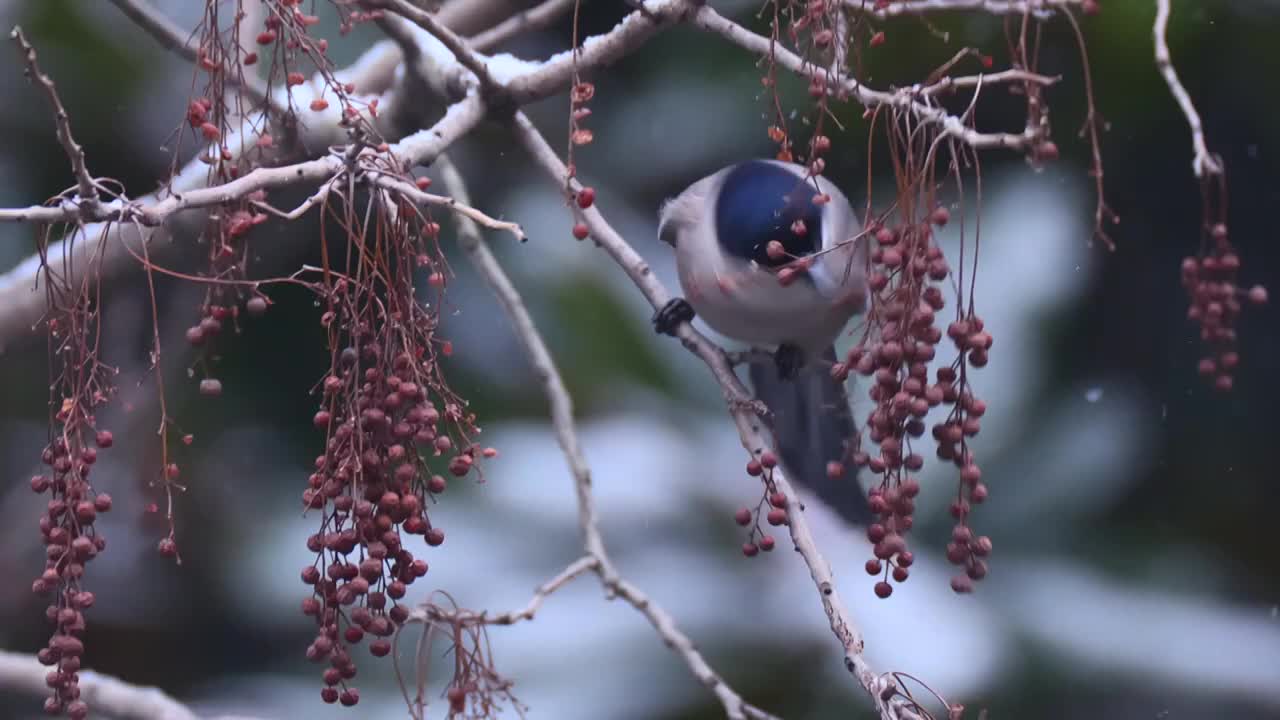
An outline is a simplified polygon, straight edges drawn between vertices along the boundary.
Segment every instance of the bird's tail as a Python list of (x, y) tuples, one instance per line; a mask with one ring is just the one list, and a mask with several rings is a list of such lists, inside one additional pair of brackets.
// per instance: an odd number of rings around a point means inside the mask
[[(808, 362), (794, 378), (782, 379), (773, 363), (767, 360), (752, 361), (749, 366), (749, 375), (756, 395), (772, 412), (775, 441), (783, 467), (795, 481), (807, 487), (849, 522), (863, 526), (872, 521), (866, 495), (857, 479), (857, 470), (849, 460), (845, 449), (847, 441), (854, 436), (856, 428), (844, 384), (832, 378), (829, 369), (836, 360), (834, 348), (829, 348), (824, 354), (822, 362)], [(828, 476), (829, 461), (842, 461), (843, 473), (837, 477)]]

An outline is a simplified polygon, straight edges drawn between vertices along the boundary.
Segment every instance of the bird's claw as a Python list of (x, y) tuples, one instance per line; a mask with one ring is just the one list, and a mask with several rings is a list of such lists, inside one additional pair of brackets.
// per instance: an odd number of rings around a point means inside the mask
[(664, 334), (674, 336), (678, 327), (683, 323), (692, 321), (695, 316), (695, 312), (693, 308), (685, 299), (677, 297), (670, 300), (663, 307), (656, 311), (652, 319), (655, 331), (660, 334)]

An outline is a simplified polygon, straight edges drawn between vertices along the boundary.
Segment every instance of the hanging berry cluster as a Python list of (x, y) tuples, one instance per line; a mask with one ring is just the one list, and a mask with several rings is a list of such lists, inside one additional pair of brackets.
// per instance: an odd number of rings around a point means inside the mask
[(934, 228), (947, 224), (950, 214), (946, 207), (935, 207), (926, 220), (874, 227), (869, 286), (873, 295), (866, 326), (875, 331), (850, 351), (845, 362), (832, 369), (838, 379), (844, 379), (851, 370), (874, 380), (867, 393), (874, 405), (866, 420), (867, 436), (879, 452), (854, 451), (851, 461), (882, 480), (868, 492), (871, 511), (880, 517), (866, 529), (875, 557), (865, 564), (868, 574), (884, 576), (875, 586), (876, 595), (887, 598), (893, 591), (890, 581), (905, 582), (913, 559), (904, 537), (914, 523), (915, 499), (921, 490), (918, 480), (910, 474), (922, 470), (925, 460), (911, 443), (925, 435), (927, 414), (939, 405), (951, 406), (946, 419), (932, 427), (938, 457), (959, 467), (961, 483), (951, 510), (957, 524), (953, 535), (967, 544), (948, 546), (948, 558), (966, 571), (952, 579), (953, 590), (966, 593), (987, 572), (983, 558), (990, 548), (968, 547), (972, 535), (966, 524), (972, 505), (984, 501), (988, 492), (967, 441), (979, 431), (986, 404), (974, 396), (968, 384), (967, 368), (985, 366), (992, 339), (970, 307), (948, 325), (946, 333), (959, 352), (953, 364), (939, 368), (931, 384), (928, 364), (934, 359), (943, 335), (937, 318), (945, 306), (942, 284), (952, 272), (935, 239)]
[[(110, 382), (116, 371), (99, 362), (98, 336), (99, 307), (89, 288), (49, 269), (50, 264), (62, 267), (63, 258), (43, 257), (42, 281), (50, 297), (51, 316), (47, 322), (50, 364), (50, 440), (40, 455), (47, 471), (30, 479), (31, 490), (50, 497), (38, 524), (46, 551), (45, 569), (32, 585), (33, 592), (51, 598), (45, 616), (54, 629), (46, 647), (38, 651), (39, 662), (50, 667), (45, 680), (52, 693), (44, 705), (48, 714), (66, 713), (74, 719), (88, 717), (88, 706), (80, 697), (78, 672), (84, 650), (85, 611), (94, 604), (94, 594), (82, 587), (87, 565), (105, 549), (106, 541), (94, 525), (99, 515), (112, 509), (111, 497), (94, 489), (90, 478), (100, 450), (112, 447), (114, 440), (111, 431), (95, 429), (95, 409), (107, 402), (115, 391)], [(41, 254), (45, 253), (51, 239), (61, 235), (48, 228), (41, 238)]]
[(776, 546), (776, 538), (759, 526), (762, 513), (768, 525), (779, 527), (787, 524), (787, 513), (788, 499), (785, 493), (778, 490), (774, 484), (772, 474), (778, 463), (776, 455), (766, 450), (758, 460), (754, 458), (747, 463), (746, 470), (749, 476), (762, 478), (764, 486), (764, 494), (754, 508), (740, 508), (735, 512), (734, 519), (738, 525), (749, 528), (748, 537), (741, 548), (745, 557), (755, 557), (760, 551), (771, 552)]
[(326, 436), (325, 447), (302, 495), (303, 506), (319, 515), (320, 527), (306, 542), (316, 558), (300, 575), (314, 592), (303, 601), (302, 611), (317, 622), (318, 634), (307, 650), (307, 658), (330, 665), (323, 673), (322, 700), (353, 706), (359, 699), (358, 689), (347, 684), (357, 674), (351, 648), (370, 635), (369, 652), (378, 658), (390, 653), (390, 634), (409, 617), (407, 606), (400, 604), (410, 584), (427, 573), (428, 565), (409, 548), (408, 536), (422, 536), (428, 546), (440, 546), (445, 532), (433, 521), (429, 510), (447, 486), (446, 478), (432, 469), (440, 463), (454, 478), (468, 475), (481, 457), (493, 457), (495, 451), (474, 446), (475, 418), (445, 382), (438, 362), (453, 351), (450, 344), (437, 338), (438, 306), (417, 300), (413, 280), (416, 270), (428, 272), (432, 288), (443, 290), (446, 269), (437, 242), (439, 227), (407, 203), (376, 195), (372, 201), (377, 218), (372, 234), (349, 239), (371, 249), (342, 274), (328, 269), (329, 278), (322, 291), (328, 306), (321, 319), (332, 351), (332, 367), (319, 386), (324, 399), (312, 422)]
[(1200, 337), (1206, 352), (1199, 362), (1198, 372), (1220, 391), (1230, 391), (1235, 383), (1233, 375), (1239, 363), (1239, 354), (1236, 349), (1236, 323), (1245, 304), (1264, 305), (1269, 298), (1265, 287), (1257, 285), (1245, 290), (1236, 286), (1236, 276), (1241, 264), (1239, 256), (1229, 241), (1226, 226), (1218, 223), (1211, 230), (1211, 246), (1197, 257), (1184, 258), (1181, 267), (1181, 280), (1190, 300), (1187, 317), (1200, 326)]

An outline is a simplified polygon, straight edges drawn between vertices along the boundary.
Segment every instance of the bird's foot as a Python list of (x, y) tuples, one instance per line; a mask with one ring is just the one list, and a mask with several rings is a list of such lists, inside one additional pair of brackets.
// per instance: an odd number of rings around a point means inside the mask
[(783, 380), (795, 379), (804, 364), (804, 353), (799, 347), (785, 343), (779, 345), (774, 355), (774, 359), (779, 378)]
[(653, 315), (652, 322), (657, 333), (674, 336), (680, 324), (691, 321), (696, 316), (693, 308), (685, 299), (677, 297), (670, 300)]

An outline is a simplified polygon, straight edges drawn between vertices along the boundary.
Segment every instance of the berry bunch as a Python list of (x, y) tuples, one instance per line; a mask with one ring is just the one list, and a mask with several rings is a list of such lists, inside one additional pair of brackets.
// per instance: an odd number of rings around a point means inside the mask
[(760, 527), (760, 517), (763, 511), (767, 524), (778, 528), (788, 523), (787, 515), (788, 499), (785, 493), (777, 490), (773, 483), (772, 472), (778, 463), (777, 455), (767, 451), (758, 459), (751, 459), (745, 468), (749, 476), (763, 478), (765, 490), (760, 500), (754, 508), (740, 508), (735, 512), (734, 519), (738, 525), (749, 528), (748, 537), (741, 548), (745, 557), (755, 557), (760, 551), (771, 552), (776, 546), (776, 538)]
[[(929, 366), (942, 340), (938, 314), (946, 307), (941, 284), (952, 276), (949, 264), (935, 241), (934, 228), (944, 226), (951, 217), (946, 207), (937, 207), (922, 221), (877, 225), (869, 230), (876, 243), (869, 255), (871, 271), (867, 279), (872, 295), (864, 339), (831, 372), (841, 381), (852, 371), (873, 379), (867, 394), (875, 405), (866, 418), (867, 435), (876, 452), (863, 451), (858, 437), (850, 461), (883, 479), (869, 491), (869, 507), (880, 518), (866, 529), (875, 557), (866, 562), (867, 574), (883, 576), (874, 589), (882, 599), (892, 594), (892, 583), (906, 581), (914, 558), (904, 537), (914, 524), (915, 500), (921, 488), (913, 474), (924, 467), (925, 458), (912, 447), (912, 441), (925, 435), (925, 418), (936, 406), (951, 406), (946, 419), (932, 426), (938, 458), (953, 462), (960, 470), (959, 494), (951, 509), (956, 521), (955, 535), (973, 536), (966, 523), (972, 506), (986, 499), (987, 490), (967, 441), (978, 433), (986, 404), (971, 393), (966, 369), (986, 366), (993, 340), (972, 308), (958, 308), (957, 317), (945, 330), (959, 352), (951, 365), (937, 369), (934, 383), (929, 383)], [(986, 575), (986, 565), (978, 558), (990, 551), (988, 540), (984, 550), (963, 545), (965, 552), (948, 547), (948, 558), (966, 570), (952, 580), (952, 588), (960, 593), (972, 590), (971, 582)]]
[[(49, 715), (65, 712), (72, 718), (85, 718), (89, 707), (80, 697), (79, 671), (84, 650), (85, 611), (94, 604), (95, 595), (82, 586), (87, 564), (105, 550), (106, 540), (96, 529), (97, 516), (112, 509), (111, 496), (95, 491), (90, 479), (100, 451), (111, 447), (115, 442), (111, 431), (95, 429), (94, 410), (108, 401), (115, 391), (110, 379), (117, 371), (98, 362), (99, 312), (87, 289), (47, 270), (42, 280), (46, 284), (55, 313), (47, 322), (50, 345), (50, 440), (40, 457), (47, 470), (29, 480), (32, 491), (50, 496), (39, 522), (40, 535), (46, 549), (45, 568), (32, 584), (33, 593), (50, 597), (45, 616), (54, 629), (46, 647), (39, 651), (38, 660), (50, 668), (45, 680), (52, 693), (44, 705)], [(41, 239), (45, 244), (53, 234), (52, 230)]]
[(1197, 257), (1187, 257), (1181, 263), (1181, 280), (1191, 302), (1186, 317), (1200, 325), (1200, 337), (1207, 352), (1199, 361), (1198, 371), (1219, 391), (1230, 391), (1234, 383), (1233, 374), (1240, 361), (1236, 347), (1236, 323), (1244, 304), (1264, 305), (1268, 299), (1267, 289), (1259, 284), (1245, 291), (1236, 284), (1241, 261), (1230, 241), (1226, 224), (1218, 223), (1211, 226), (1209, 247)]

